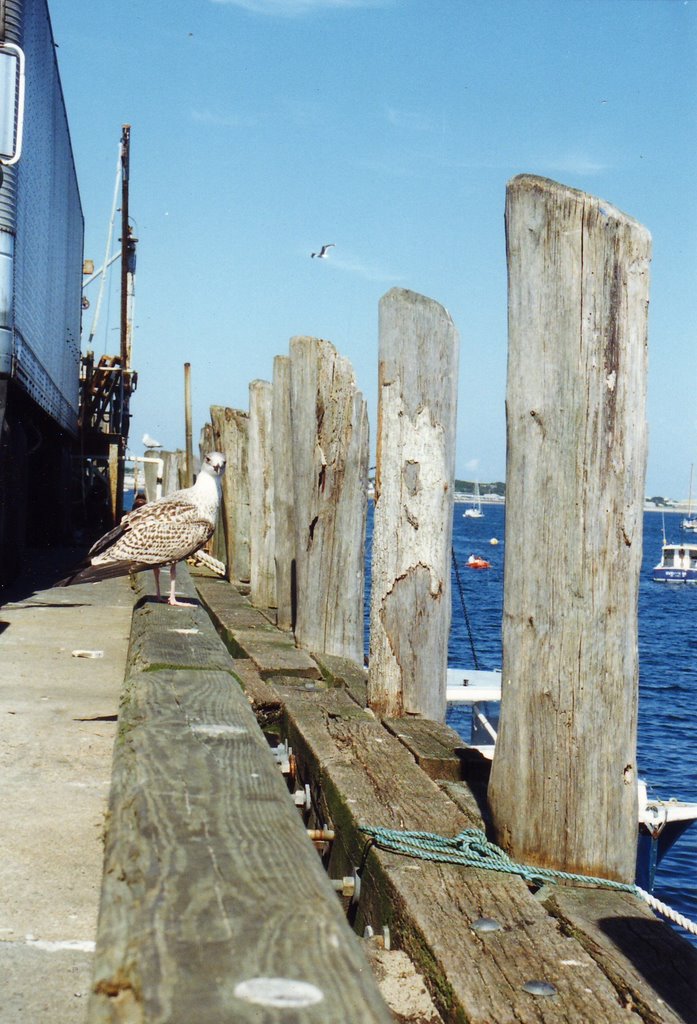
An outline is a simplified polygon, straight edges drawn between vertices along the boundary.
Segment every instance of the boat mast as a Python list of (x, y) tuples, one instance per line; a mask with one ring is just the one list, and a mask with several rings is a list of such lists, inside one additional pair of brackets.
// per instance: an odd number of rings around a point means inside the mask
[(692, 495), (693, 481), (694, 463), (691, 465), (690, 480), (688, 498), (688, 512), (687, 516), (688, 522), (692, 517)]

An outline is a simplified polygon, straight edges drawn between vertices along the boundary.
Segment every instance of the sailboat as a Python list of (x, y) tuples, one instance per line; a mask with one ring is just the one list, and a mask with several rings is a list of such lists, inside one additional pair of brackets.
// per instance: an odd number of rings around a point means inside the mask
[(697, 516), (692, 516), (692, 492), (693, 478), (694, 464), (691, 465), (690, 482), (688, 501), (688, 510), (687, 517), (683, 518), (681, 525), (683, 530), (692, 531), (697, 532)]
[(481, 509), (481, 501), (478, 481), (475, 482), (473, 500), (472, 505), (463, 512), (463, 517), (470, 518), (483, 518), (483, 513)]

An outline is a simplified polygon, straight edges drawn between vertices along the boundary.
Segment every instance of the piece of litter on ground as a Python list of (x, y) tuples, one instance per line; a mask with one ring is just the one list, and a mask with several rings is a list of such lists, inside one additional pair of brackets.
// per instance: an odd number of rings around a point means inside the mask
[(78, 649), (71, 652), (73, 657), (94, 659), (101, 658), (105, 655), (102, 650), (86, 650)]
[(199, 628), (172, 628), (167, 631), (175, 633), (182, 635), (193, 635), (199, 633)]

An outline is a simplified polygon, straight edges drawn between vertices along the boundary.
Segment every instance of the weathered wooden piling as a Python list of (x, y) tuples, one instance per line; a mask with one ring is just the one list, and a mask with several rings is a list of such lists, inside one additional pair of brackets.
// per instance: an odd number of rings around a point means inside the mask
[(222, 484), (223, 492), (222, 518), (226, 541), (228, 570), (231, 579), (246, 582), (250, 581), (250, 532), (248, 456), (249, 434), (249, 414), (244, 411), (222, 406), (212, 406), (210, 410), (216, 448), (226, 456), (227, 465)]
[[(163, 462), (162, 479), (162, 495), (167, 495), (184, 486), (183, 476), (185, 460), (185, 454), (182, 450), (168, 451), (163, 450), (158, 453)], [(148, 500), (151, 500), (149, 493)]]
[(420, 715), (440, 721), (445, 718), (448, 632), (450, 625), (450, 576), (459, 336), (447, 311), (438, 303), (409, 291), (393, 289), (382, 298), (379, 309), (379, 395), (374, 525), (372, 555), (369, 705), (386, 716)]
[(633, 881), (637, 823), (636, 727), (638, 670), (637, 607), (642, 541), (642, 512), (647, 441), (645, 418), (648, 282), (651, 237), (646, 229), (604, 201), (539, 177), (519, 176), (508, 184), (506, 212), (509, 285), (509, 351), (507, 397), (507, 485), (502, 706), (489, 794), (498, 842), (519, 860), (626, 881)]
[(293, 476), (293, 455), (290, 386), (290, 357), (280, 355), (275, 357), (273, 369), (273, 392), (272, 401), (274, 497), (276, 591), (277, 625), (284, 629), (291, 629), (295, 623), (295, 511)]
[[(224, 565), (227, 565), (227, 549), (222, 516), (219, 514), (213, 536), (206, 546), (207, 551)], [(211, 423), (205, 423), (200, 432), (199, 443), (199, 453), (201, 464), (210, 452), (217, 451), (215, 439), (215, 433)]]
[(250, 593), (252, 604), (258, 607), (275, 607), (276, 598), (274, 516), (273, 505), (273, 472), (272, 385), (269, 381), (255, 380), (249, 385), (249, 489), (250, 511)]
[(352, 367), (328, 341), (297, 336), (290, 343), (292, 444), (296, 534), (295, 553), (297, 572), (297, 611), (295, 633), (299, 646), (345, 657), (363, 663), (363, 595), (365, 527), (367, 508), (368, 450), (368, 425), (365, 401), (356, 387)]
[(150, 448), (145, 451), (145, 457), (148, 461), (143, 464), (143, 487), (148, 501), (154, 500), (158, 495), (158, 483), (160, 486), (160, 492), (162, 487), (162, 478), (163, 464), (158, 465), (158, 460), (162, 460), (162, 454), (160, 450), (155, 448)]

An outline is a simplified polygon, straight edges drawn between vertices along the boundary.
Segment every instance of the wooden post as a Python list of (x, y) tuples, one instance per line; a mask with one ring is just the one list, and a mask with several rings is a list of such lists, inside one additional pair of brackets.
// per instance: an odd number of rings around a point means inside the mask
[(509, 351), (507, 397), (507, 477), (505, 583), (503, 635), (503, 691), (500, 725), (489, 793), (498, 842), (522, 861), (633, 882), (637, 828), (636, 727), (637, 710), (637, 601), (642, 549), (642, 517), (647, 440), (645, 406), (650, 235), (646, 229), (604, 201), (539, 177), (521, 176), (509, 182), (506, 209), (509, 286)]
[[(227, 566), (227, 554), (224, 528), (221, 516), (219, 514), (213, 536), (205, 548), (212, 556)], [(206, 455), (213, 451), (217, 451), (215, 440), (215, 433), (211, 423), (205, 423), (200, 432), (199, 445), (200, 460), (202, 465)]]
[(293, 465), (296, 530), (297, 601), (296, 642), (306, 649), (344, 657), (363, 664), (363, 612), (365, 527), (367, 510), (368, 430), (366, 403), (356, 387), (352, 366), (328, 341), (297, 336), (290, 341)]
[(163, 460), (162, 494), (167, 495), (181, 488), (184, 484), (180, 478), (185, 462), (185, 452), (178, 450), (171, 452), (162, 450), (160, 454)]
[(119, 523), (123, 512), (123, 499), (119, 497), (119, 486), (123, 486), (122, 481), (123, 477), (120, 474), (120, 442), (109, 443), (108, 451), (108, 455), (110, 494), (110, 508), (113, 521), (115, 525)]
[(294, 493), (293, 488), (293, 453), (290, 390), (290, 357), (278, 355), (274, 358), (272, 412), (273, 430), (274, 517), (275, 525), (275, 555), (277, 606), (277, 626), (290, 630), (295, 627), (296, 582)]
[(393, 289), (379, 303), (379, 397), (375, 504), (372, 557), (370, 658), (368, 694), (371, 707), (390, 718), (409, 714), (444, 721), (446, 706), (447, 647), (451, 613), (450, 579), (459, 336), (447, 311), (438, 303), (409, 291)]
[(250, 531), (248, 463), (249, 417), (247, 412), (226, 407), (212, 406), (210, 412), (214, 432), (215, 448), (226, 456), (227, 465), (222, 484), (223, 494), (222, 519), (226, 543), (228, 572), (231, 579), (240, 582), (250, 582)]
[[(162, 488), (162, 481), (161, 470), (153, 460), (145, 463), (143, 467), (144, 487), (147, 501), (152, 501), (158, 496), (157, 491), (158, 482)], [(162, 458), (162, 451), (158, 448), (145, 449), (144, 455), (147, 459), (154, 460)]]
[(256, 380), (249, 385), (250, 404), (249, 419), (249, 490), (250, 512), (250, 599), (253, 606), (269, 608), (276, 606), (275, 549), (275, 539), (273, 505), (273, 481), (272, 384), (266, 381)]

